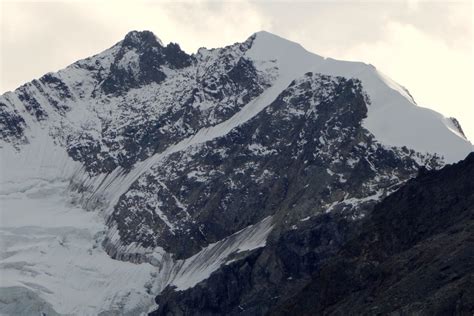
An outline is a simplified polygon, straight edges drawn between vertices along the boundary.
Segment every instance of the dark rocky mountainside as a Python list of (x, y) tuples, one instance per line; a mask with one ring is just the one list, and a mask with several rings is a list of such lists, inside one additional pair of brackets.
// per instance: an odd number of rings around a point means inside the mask
[[(360, 125), (367, 112), (367, 100), (364, 95), (359, 81), (308, 73), (304, 77), (294, 81), (268, 107), (253, 118), (224, 136), (209, 142), (192, 152), (180, 151), (164, 159), (146, 175), (143, 180), (132, 185), (129, 192), (121, 197), (109, 221), (109, 226), (116, 226), (120, 232), (122, 244), (130, 244), (137, 241), (147, 247), (159, 246), (181, 258), (189, 257), (200, 249), (268, 216), (274, 215), (278, 217), (275, 229), (286, 230), (301, 219), (321, 211), (332, 205), (333, 209), (343, 211), (349, 216), (359, 216), (362, 211), (361, 205), (373, 202), (370, 198), (366, 201), (366, 197), (382, 195), (393, 189), (403, 180), (415, 174), (420, 165), (412, 158), (413, 154), (399, 149), (387, 149), (375, 142), (369, 132)], [(160, 199), (160, 207), (173, 226), (168, 226), (158, 217), (152, 215), (157, 203), (157, 192)], [(425, 164), (431, 168), (438, 166), (436, 158), (427, 158)], [(184, 212), (181, 204), (188, 205)], [(137, 224), (143, 229), (136, 232)]]
[(474, 152), (464, 160), (436, 171), (421, 169), (418, 176), (376, 205), (366, 218), (355, 224), (336, 214), (318, 216), (298, 229), (284, 234), (275, 239), (264, 249), (255, 252), (243, 260), (230, 264), (193, 288), (186, 291), (176, 292), (171, 289), (166, 290), (156, 299), (161, 308), (151, 315), (227, 315), (231, 314), (252, 315), (472, 315), (474, 311), (474, 176)]
[(361, 228), (334, 257), (324, 263), (306, 287), (282, 306), (274, 309), (271, 314), (280, 315), (312, 315), (316, 314), (333, 315), (361, 314), (434, 315), (473, 315), (474, 308), (474, 153), (471, 153), (465, 160), (437, 171), (429, 171), (421, 170), (420, 175), (375, 206), (373, 211), (364, 222)]

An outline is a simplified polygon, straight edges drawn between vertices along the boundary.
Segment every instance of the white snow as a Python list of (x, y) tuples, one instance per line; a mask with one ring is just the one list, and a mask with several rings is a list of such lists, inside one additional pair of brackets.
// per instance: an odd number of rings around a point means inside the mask
[(190, 172), (187, 175), (188, 178), (193, 178), (195, 181), (200, 182), (205, 182), (209, 179), (206, 177), (206, 173), (202, 171), (195, 170)]
[(160, 208), (161, 207), (155, 207), (155, 209), (154, 209), (156, 213), (163, 221), (169, 228), (172, 234), (174, 232), (176, 228), (174, 224), (170, 222), (166, 215), (165, 214)]
[(341, 203), (348, 204), (354, 206), (358, 206), (356, 205), (362, 204), (369, 201), (376, 201), (380, 200), (380, 199), (384, 193), (384, 190), (379, 190), (372, 195), (361, 198), (357, 198), (353, 197), (349, 198), (345, 198)]
[(272, 217), (268, 217), (255, 225), (251, 225), (244, 229), (216, 243), (211, 244), (195, 255), (178, 264), (178, 271), (171, 282), (171, 285), (176, 286), (176, 290), (181, 291), (189, 288), (206, 279), (223, 264), (230, 263), (228, 259), (230, 255), (241, 252), (251, 250), (265, 246), (267, 237), (273, 228), (272, 221)]
[(274, 149), (269, 149), (266, 147), (260, 144), (253, 143), (248, 146), (248, 149), (254, 154), (260, 156), (266, 156), (274, 154), (275, 154), (278, 152)]

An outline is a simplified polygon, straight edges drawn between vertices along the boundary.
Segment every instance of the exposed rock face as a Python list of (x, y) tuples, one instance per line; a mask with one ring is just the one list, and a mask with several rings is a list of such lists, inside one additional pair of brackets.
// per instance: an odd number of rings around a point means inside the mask
[[(119, 201), (108, 224), (117, 228), (124, 245), (139, 241), (145, 247), (161, 247), (180, 258), (188, 257), (209, 243), (215, 242), (237, 231), (270, 215), (278, 214), (282, 230), (286, 230), (300, 219), (331, 208), (344, 210), (349, 216), (362, 216), (359, 205), (372, 201), (358, 200), (371, 196), (381, 196), (415, 173), (419, 166), (408, 154), (398, 150), (386, 149), (375, 142), (369, 133), (361, 127), (361, 122), (366, 114), (368, 100), (364, 95), (360, 81), (309, 73), (295, 81), (271, 104), (254, 118), (228, 134), (193, 150), (177, 152), (159, 162), (139, 179)], [(158, 210), (164, 215), (160, 217), (152, 215)], [(428, 167), (436, 166), (436, 159), (433, 165), (427, 160)]]
[(12, 106), (10, 104), (0, 103), (0, 132), (3, 139), (16, 144), (20, 143), (25, 140), (24, 133), (25, 125), (26, 125), (24, 120), (19, 114), (17, 110)]
[(456, 129), (463, 137), (467, 139), (467, 137), (466, 137), (462, 128), (459, 122), (456, 118), (452, 117), (448, 118), (451, 120)]
[(110, 172), (118, 167), (130, 168), (137, 162), (145, 159), (205, 127), (214, 125), (230, 117), (241, 109), (243, 105), (258, 96), (271, 82), (256, 70), (252, 62), (244, 58), (245, 51), (249, 49), (253, 39), (220, 49), (210, 50), (202, 49), (195, 55), (188, 55), (172, 42), (164, 47), (150, 31), (128, 33), (124, 40), (100, 54), (78, 62), (57, 73), (51, 73), (20, 87), (13, 93), (4, 95), (1, 104), (2, 132), (6, 141), (12, 135), (21, 136), (24, 123), (22, 117), (15, 112), (24, 107), (34, 120), (44, 123), (56, 140), (64, 145), (73, 159), (82, 162), (91, 175)]
[(203, 315), (227, 315), (231, 314), (254, 315), (333, 315), (364, 314), (471, 315), (474, 309), (473, 291), (474, 221), (474, 185), (471, 179), (474, 175), (474, 152), (460, 163), (448, 166), (438, 171), (422, 171), (418, 177), (409, 181), (394, 193), (375, 205), (371, 214), (358, 223), (351, 222), (337, 214), (319, 216), (312, 220), (305, 221), (300, 228), (281, 235), (262, 250), (256, 251), (243, 260), (229, 264), (195, 287), (186, 291), (176, 292), (171, 288), (164, 291), (156, 300), (160, 307), (153, 315), (188, 315), (198, 312)]
[(135, 88), (152, 83), (160, 83), (166, 79), (166, 75), (161, 68), (165, 65), (171, 69), (178, 69), (190, 66), (193, 61), (192, 57), (183, 52), (177, 44), (171, 43), (164, 48), (154, 34), (148, 31), (140, 32), (129, 32), (122, 42), (120, 49), (116, 55), (113, 63), (110, 67), (110, 72), (106, 79), (102, 82), (101, 87), (106, 94), (113, 93), (117, 94)]

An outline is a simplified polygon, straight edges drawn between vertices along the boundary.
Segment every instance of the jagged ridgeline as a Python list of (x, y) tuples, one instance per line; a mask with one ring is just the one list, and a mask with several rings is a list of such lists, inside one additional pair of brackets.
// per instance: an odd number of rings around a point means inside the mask
[[(234, 282), (239, 291), (233, 299), (209, 308), (207, 314), (245, 313), (255, 315), (267, 313), (272, 304), (255, 302), (245, 307), (247, 293), (261, 293), (262, 300), (302, 287), (323, 258), (330, 258), (342, 247), (352, 226), (357, 227), (373, 206), (415, 175), (421, 167), (431, 170), (464, 158), (472, 149), (457, 121), (416, 105), (408, 91), (379, 73), (373, 66), (362, 63), (340, 61), (312, 54), (297, 44), (265, 32), (256, 33), (243, 42), (216, 49), (202, 48), (190, 56), (174, 43), (164, 45), (153, 33), (132, 31), (117, 44), (101, 53), (34, 80), (0, 97), (0, 148), (2, 160), (1, 199), (5, 207), (4, 223), (0, 225), (0, 236), (8, 241), (2, 252), (0, 267), (2, 275), (9, 275), (0, 289), (8, 298), (0, 309), (1, 313), (91, 314), (110, 313), (135, 315), (157, 309), (154, 298), (163, 291), (169, 310), (179, 315), (201, 313), (192, 309), (174, 309), (174, 295), (211, 295), (215, 277), (222, 277), (222, 285)], [(264, 287), (283, 286), (277, 291), (254, 292), (257, 283), (248, 278), (257, 262), (269, 267)], [(292, 269), (279, 269), (292, 261), (296, 263)], [(87, 289), (88, 295), (78, 295)]]

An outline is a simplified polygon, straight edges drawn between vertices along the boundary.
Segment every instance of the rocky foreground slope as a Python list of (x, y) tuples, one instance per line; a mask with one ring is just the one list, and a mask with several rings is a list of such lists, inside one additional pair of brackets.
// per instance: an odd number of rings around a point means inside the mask
[(373, 211), (355, 233), (335, 256), (323, 263), (306, 286), (302, 290), (280, 306), (274, 308), (270, 314), (279, 315), (297, 314), (302, 315), (380, 314), (453, 315), (472, 315), (474, 311), (474, 184), (474, 153), (471, 153), (466, 159), (454, 165), (450, 165), (438, 171), (421, 171), (417, 178), (409, 181), (404, 186), (375, 206)]
[(389, 315), (471, 315), (474, 311), (474, 181), (474, 152), (464, 160), (437, 171), (428, 171), (421, 169), (419, 175), (405, 184), (395, 192), (375, 205), (368, 216), (356, 224), (337, 214), (322, 215), (304, 222), (298, 228), (271, 240), (266, 247), (255, 252), (246, 258), (228, 265), (191, 289), (179, 292), (167, 288), (157, 299), (160, 308), (150, 315)]
[[(231, 278), (236, 291), (222, 305), (226, 312), (267, 313), (281, 292), (301, 290), (324, 260), (338, 253), (375, 204), (415, 176), (420, 168), (435, 169), (464, 158), (473, 148), (455, 121), (416, 105), (408, 91), (381, 74), (371, 65), (341, 61), (314, 55), (297, 44), (265, 32), (256, 33), (243, 42), (216, 49), (201, 48), (191, 56), (172, 43), (165, 45), (150, 32), (131, 32), (119, 43), (103, 52), (32, 81), (0, 97), (0, 199), (2, 207), (0, 268), (2, 300), (0, 310), (3, 314), (22, 314), (135, 315), (156, 310), (155, 297), (163, 292), (159, 307), (172, 306), (176, 296), (220, 289), (201, 286), (220, 276), (224, 287)], [(253, 273), (253, 263), (263, 266), (257, 288), (238, 273)], [(260, 301), (256, 299), (254, 290), (262, 291)]]

